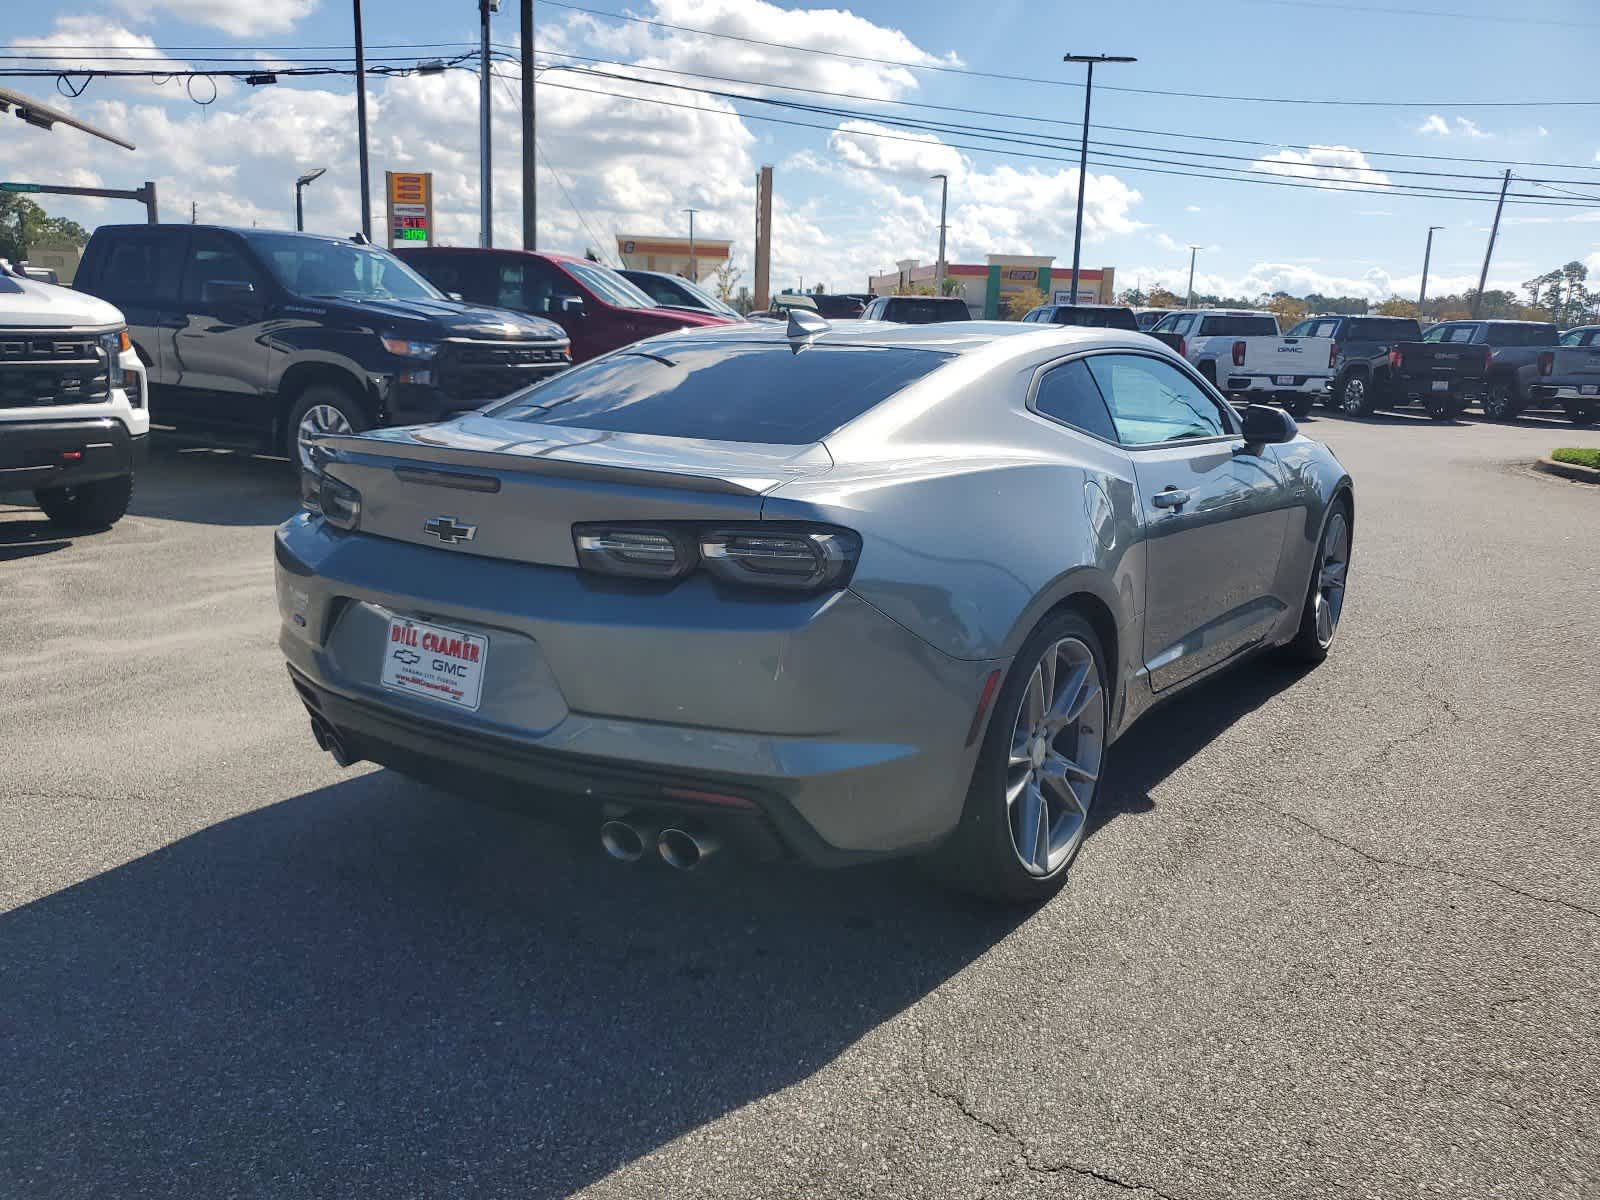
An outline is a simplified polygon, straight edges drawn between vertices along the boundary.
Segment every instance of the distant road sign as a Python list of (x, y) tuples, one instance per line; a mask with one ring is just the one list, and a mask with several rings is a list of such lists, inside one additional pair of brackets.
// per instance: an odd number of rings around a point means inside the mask
[(39, 193), (42, 189), (42, 185), (32, 183), (14, 182), (0, 182), (0, 191), (19, 193)]

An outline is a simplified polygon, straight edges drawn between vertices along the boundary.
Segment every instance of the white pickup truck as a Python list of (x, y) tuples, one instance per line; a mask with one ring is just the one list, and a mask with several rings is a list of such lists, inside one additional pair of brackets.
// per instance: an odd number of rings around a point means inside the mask
[(148, 444), (149, 419), (145, 370), (130, 341), (123, 313), (104, 301), (32, 278), (0, 259), (0, 493), (28, 490), (53, 523), (75, 529), (100, 529), (112, 525), (124, 515), (132, 495), (133, 477)]
[(1181, 339), (1179, 351), (1223, 392), (1257, 402), (1275, 398), (1295, 417), (1304, 417), (1324, 393), (1333, 373), (1333, 340), (1328, 337), (1284, 337), (1273, 313), (1247, 310), (1204, 309), (1175, 312), (1162, 319), (1151, 332), (1177, 334)]

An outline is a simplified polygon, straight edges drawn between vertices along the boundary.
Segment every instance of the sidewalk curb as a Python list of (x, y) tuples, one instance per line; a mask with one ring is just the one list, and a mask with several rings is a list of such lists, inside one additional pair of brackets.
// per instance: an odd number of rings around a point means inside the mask
[(1560, 462), (1546, 456), (1536, 461), (1533, 465), (1536, 470), (1575, 481), (1600, 485), (1600, 470), (1576, 464)]

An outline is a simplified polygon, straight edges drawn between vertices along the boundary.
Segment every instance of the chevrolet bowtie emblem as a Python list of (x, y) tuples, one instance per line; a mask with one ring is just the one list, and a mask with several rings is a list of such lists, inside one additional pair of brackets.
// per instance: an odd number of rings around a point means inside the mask
[(424, 525), (424, 532), (447, 544), (453, 544), (474, 540), (478, 526), (460, 523), (452, 516), (438, 516), (427, 521)]

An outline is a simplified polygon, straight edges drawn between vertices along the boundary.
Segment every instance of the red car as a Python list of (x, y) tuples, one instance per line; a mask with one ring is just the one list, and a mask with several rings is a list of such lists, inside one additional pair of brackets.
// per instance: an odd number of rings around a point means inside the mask
[(573, 363), (579, 363), (653, 335), (685, 328), (733, 323), (722, 317), (659, 307), (649, 296), (612, 269), (594, 261), (566, 255), (507, 249), (443, 248), (396, 249), (396, 253), (443, 292), (458, 294), (468, 301), (543, 316), (561, 325), (570, 337)]

